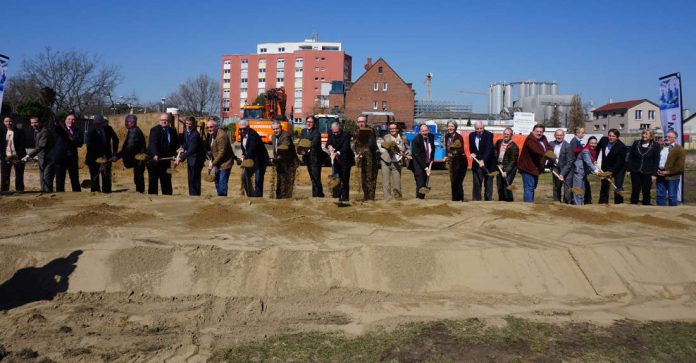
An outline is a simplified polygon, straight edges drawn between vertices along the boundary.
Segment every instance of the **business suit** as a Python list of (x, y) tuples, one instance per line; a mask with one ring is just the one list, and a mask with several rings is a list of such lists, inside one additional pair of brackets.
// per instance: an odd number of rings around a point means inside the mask
[(65, 184), (66, 172), (69, 175), (73, 192), (81, 192), (79, 177), (78, 160), (78, 148), (83, 146), (84, 135), (83, 131), (75, 127), (70, 131), (63, 122), (58, 122), (54, 129), (55, 135), (55, 143), (49, 152), (47, 156), (55, 166), (48, 171), (48, 179), (52, 182), (55, 175), (56, 192), (65, 192)]
[(514, 201), (514, 196), (512, 191), (507, 189), (507, 185), (512, 185), (517, 171), (517, 164), (519, 153), (519, 148), (515, 142), (511, 140), (506, 144), (505, 151), (502, 153), (503, 140), (501, 139), (496, 142), (495, 148), (497, 157), (496, 158), (498, 164), (502, 170), (506, 174), (504, 179), (502, 174), (497, 175), (497, 179), (498, 197), (500, 201), (510, 202)]
[[(148, 155), (150, 159), (148, 167), (148, 175), (149, 181), (148, 190), (148, 194), (158, 195), (158, 183), (160, 184), (163, 195), (173, 195), (173, 190), (171, 176), (167, 171), (171, 165), (170, 160), (158, 160), (162, 158), (175, 156), (179, 147), (177, 134), (175, 129), (171, 127), (163, 127), (159, 125), (152, 127), (150, 131), (148, 149)], [(157, 161), (153, 160), (155, 156), (159, 157)]]
[[(91, 192), (98, 192), (111, 193), (112, 188), (111, 173), (111, 162), (100, 164), (96, 163), (97, 158), (103, 157), (109, 160), (116, 155), (118, 150), (119, 140), (116, 134), (111, 126), (106, 125), (101, 131), (94, 129), (90, 130), (87, 134), (87, 141), (86, 145), (87, 149), (86, 162), (89, 170), (92, 183), (91, 188)], [(102, 184), (100, 189), (100, 175), (102, 180)]]
[(636, 140), (631, 147), (627, 149), (626, 160), (627, 171), (631, 173), (632, 190), (631, 197), (631, 204), (637, 204), (642, 194), (642, 205), (651, 205), (651, 196), (650, 194), (653, 182), (652, 178), (657, 176), (660, 156), (660, 145), (652, 139), (645, 148), (642, 140)]
[(144, 178), (145, 162), (140, 160), (135, 160), (135, 155), (147, 152), (145, 137), (139, 127), (134, 126), (129, 128), (123, 145), (119, 153), (119, 157), (123, 160), (124, 167), (133, 169), (134, 177), (134, 182), (137, 192), (141, 193), (145, 193), (145, 183)]
[[(268, 153), (259, 134), (255, 130), (248, 128), (247, 134), (242, 140), (242, 153), (245, 159), (250, 159), (254, 161), (254, 165), (252, 169), (244, 169), (242, 173), (242, 184), (248, 197), (263, 197), (263, 185), (266, 168), (269, 160)], [(253, 173), (254, 180), (253, 191), (251, 184), (251, 177)]]
[[(444, 137), (445, 145), (445, 149), (447, 152), (451, 190), (451, 201), (464, 201), (464, 196), (463, 183), (468, 167), (468, 163), (464, 148), (464, 140), (460, 133), (455, 132), (451, 134), (447, 133)], [(450, 146), (457, 141), (459, 141), (459, 147), (454, 149)]]
[[(15, 190), (18, 192), (24, 192), (24, 164), (18, 160), (12, 162), (8, 161), (8, 156), (6, 152), (7, 146), (8, 144), (6, 140), (9, 130), (3, 126), (0, 131), (0, 164), (1, 168), (0, 173), (1, 187), (1, 191), (9, 191), (11, 170), (14, 168), (15, 174)], [(20, 159), (27, 155), (26, 150), (26, 145), (25, 136), (22, 129), (15, 127), (12, 131), (13, 134), (11, 138), (12, 146), (14, 152), (12, 156)]]
[[(274, 134), (271, 138), (276, 176), (275, 199), (292, 198), (296, 170), (299, 162), (291, 135), (288, 131), (284, 131), (278, 136)], [(279, 147), (284, 146), (284, 148)]]
[[(493, 171), (496, 165), (495, 155), (493, 141), (493, 134), (485, 129), (481, 134), (474, 132), (469, 134), (469, 148), (470, 154), (476, 154), (478, 160), (483, 162), (485, 167), (489, 172)], [(484, 200), (488, 201), (492, 200), (493, 186), (493, 177), (489, 176), (484, 169), (479, 167), (478, 163), (474, 161), (472, 165), (473, 181), (472, 200), (478, 201), (481, 200), (481, 187), (484, 186)], [(476, 141), (478, 138), (478, 146)]]
[[(573, 174), (573, 188), (580, 189), (584, 189), (584, 186), (587, 185), (587, 176), (590, 174), (596, 174), (599, 170), (595, 165), (596, 157), (593, 156), (589, 149), (583, 149), (575, 159), (575, 171)], [(573, 201), (575, 205), (585, 205), (586, 192), (581, 194), (575, 194)]]
[(339, 198), (339, 201), (349, 201), (350, 179), (350, 172), (352, 167), (355, 163), (355, 156), (351, 148), (351, 135), (342, 130), (337, 136), (332, 133), (329, 133), (326, 145), (327, 150), (330, 146), (334, 149), (334, 153), (338, 153), (334, 160), (334, 167), (332, 171), (332, 175), (337, 175), (341, 181), (340, 185), (332, 191), (333, 197)]
[(388, 199), (392, 197), (402, 199), (401, 183), (402, 163), (405, 151), (409, 149), (408, 141), (405, 137), (399, 134), (395, 137), (390, 134), (388, 134), (383, 137), (384, 142), (394, 142), (398, 150), (392, 149), (386, 149), (382, 147), (384, 143), (379, 146), (380, 154), (380, 159), (383, 182), (383, 189), (384, 199)]
[[(562, 181), (558, 180), (556, 177), (552, 178), (553, 182), (553, 195), (554, 201), (562, 201), (565, 203), (570, 203), (572, 196), (569, 190), (572, 184), (573, 173), (575, 168), (574, 166), (576, 158), (572, 146), (565, 140), (560, 143), (560, 148), (554, 167), (555, 171), (565, 179)], [(550, 143), (551, 148), (555, 153), (555, 149), (559, 144), (554, 139)]]
[[(412, 158), (413, 156), (412, 166), (416, 183), (416, 198), (421, 199), (425, 199), (425, 195), (419, 192), (420, 188), (427, 186), (427, 174), (425, 170), (429, 168), (430, 162), (434, 161), (435, 151), (434, 137), (432, 134), (428, 134), (425, 140), (421, 134), (418, 134), (414, 139), (412, 146)], [(426, 142), (427, 144), (427, 150), (426, 147)]]
[(53, 184), (51, 180), (50, 183), (46, 175), (47, 171), (51, 166), (48, 162), (47, 154), (53, 145), (53, 139), (52, 130), (50, 130), (45, 126), (43, 126), (33, 130), (34, 148), (32, 151), (27, 154), (30, 159), (37, 159), (39, 167), (40, 180), (42, 193), (48, 193), (53, 192)]
[[(622, 190), (626, 171), (626, 167), (625, 162), (627, 149), (625, 145), (621, 140), (617, 140), (613, 145), (610, 145), (607, 137), (603, 137), (598, 141), (597, 149), (602, 159), (601, 168), (604, 172), (612, 172), (613, 179), (615, 184), (618, 189), (614, 194), (614, 200), (615, 204), (620, 204), (624, 202), (624, 198), (618, 191)], [(609, 196), (610, 184), (609, 180), (602, 179), (599, 198), (599, 204), (608, 204), (609, 200)], [(609, 152), (606, 151), (609, 147)]]
[(300, 138), (310, 140), (310, 145), (309, 149), (303, 157), (303, 162), (306, 164), (312, 185), (312, 197), (316, 197), (323, 198), (324, 196), (321, 178), (322, 157), (324, 154), (321, 147), (321, 134), (317, 128), (313, 127), (312, 129), (305, 128), (301, 132)]
[(185, 129), (182, 137), (184, 152), (182, 156), (182, 160), (186, 160), (187, 166), (188, 191), (190, 196), (201, 196), (201, 172), (205, 162), (205, 151), (204, 144), (195, 126), (191, 129)]
[(375, 200), (377, 172), (379, 167), (379, 152), (376, 140), (376, 131), (370, 127), (370, 136), (364, 140), (356, 138), (354, 142), (354, 153), (359, 156), (358, 158), (357, 165), (360, 170), (361, 182), (361, 188), (363, 192), (363, 200)]
[(217, 196), (228, 196), (228, 185), (229, 179), (234, 162), (237, 158), (233, 150), (228, 136), (224, 130), (218, 129), (214, 135), (208, 134), (206, 143), (209, 147), (212, 165), (215, 170), (214, 180)]

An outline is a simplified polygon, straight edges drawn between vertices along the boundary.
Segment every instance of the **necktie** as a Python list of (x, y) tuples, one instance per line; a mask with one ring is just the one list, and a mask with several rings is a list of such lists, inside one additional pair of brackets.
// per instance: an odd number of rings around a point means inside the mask
[(167, 146), (169, 146), (171, 140), (170, 139), (170, 134), (166, 128), (164, 129), (163, 129), (166, 134), (166, 138)]
[(426, 163), (429, 163), (430, 161), (430, 153), (429, 140), (426, 138), (424, 138), (425, 147), (426, 153)]
[(70, 138), (72, 139), (74, 137), (74, 133), (73, 128), (69, 128), (68, 131), (69, 129)]

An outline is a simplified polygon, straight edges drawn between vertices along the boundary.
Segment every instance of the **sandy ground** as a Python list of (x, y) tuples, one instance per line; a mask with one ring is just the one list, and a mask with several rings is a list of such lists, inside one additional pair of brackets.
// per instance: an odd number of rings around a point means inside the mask
[[(624, 205), (571, 207), (550, 203), (548, 184), (540, 184), (539, 204), (485, 202), (449, 203), (449, 186), (445, 170), (434, 174), (428, 201), (413, 200), (414, 182), (410, 172), (404, 172), (404, 201), (354, 202), (342, 209), (331, 199), (309, 199), (309, 180), (304, 168), (299, 169), (295, 200), (247, 199), (240, 196), (237, 166), (231, 178), (231, 197), (214, 198), (212, 184), (204, 182), (203, 197), (186, 197), (185, 171), (175, 175), (175, 196), (147, 196), (132, 192), (131, 175), (118, 164), (114, 168), (116, 193), (105, 195), (88, 192), (0, 197), (0, 210), (5, 224), (0, 233), (0, 340), (8, 352), (29, 349), (56, 361), (206, 361), (216, 350), (275, 334), (305, 331), (340, 331), (357, 335), (380, 326), (391, 327), (407, 321), (478, 317), (494, 321), (508, 315), (551, 321), (579, 320), (605, 323), (624, 318), (643, 320), (696, 320), (696, 207), (684, 206), (673, 209)], [(28, 188), (36, 189), (36, 170), (28, 170)], [(357, 198), (357, 178), (354, 174), (352, 197)], [(470, 196), (470, 174), (466, 177), (466, 196)]]

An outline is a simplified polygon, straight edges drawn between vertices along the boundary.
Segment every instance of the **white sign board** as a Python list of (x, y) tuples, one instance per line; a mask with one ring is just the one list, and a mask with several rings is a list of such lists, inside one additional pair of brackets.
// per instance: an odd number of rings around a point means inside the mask
[(535, 113), (519, 112), (515, 112), (513, 119), (513, 130), (515, 134), (521, 134), (525, 135), (531, 133), (535, 124), (536, 124), (535, 119)]

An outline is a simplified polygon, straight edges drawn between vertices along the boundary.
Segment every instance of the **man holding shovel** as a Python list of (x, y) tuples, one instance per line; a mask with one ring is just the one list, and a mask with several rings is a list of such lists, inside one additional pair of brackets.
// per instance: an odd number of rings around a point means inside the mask
[(208, 164), (208, 168), (214, 175), (214, 180), (217, 196), (227, 196), (228, 190), (228, 183), (233, 163), (236, 158), (228, 137), (224, 130), (220, 130), (218, 122), (213, 119), (208, 119), (206, 126), (211, 158)]
[(464, 139), (457, 131), (457, 123), (450, 120), (447, 124), (447, 132), (444, 138), (445, 143), (446, 155), (444, 159), (448, 166), (451, 188), (451, 201), (464, 201), (464, 196), (463, 183), (468, 167), (468, 163), (464, 149)]
[(372, 128), (368, 127), (366, 116), (359, 116), (356, 122), (358, 129), (358, 134), (355, 141), (354, 148), (354, 152), (357, 153), (357, 164), (360, 169), (361, 185), (364, 197), (364, 200), (375, 200), (375, 194), (379, 161), (378, 147), (376, 141), (376, 133)]
[(555, 172), (553, 180), (553, 195), (554, 201), (561, 201), (565, 203), (570, 203), (573, 199), (570, 192), (570, 186), (572, 183), (574, 169), (574, 165), (576, 157), (570, 144), (565, 139), (565, 132), (561, 129), (557, 129), (554, 134), (554, 139), (551, 143), (556, 160), (553, 166)]
[(492, 200), (493, 186), (493, 177), (490, 173), (494, 171), (496, 164), (493, 140), (493, 134), (485, 129), (482, 121), (478, 121), (474, 123), (475, 132), (469, 135), (469, 151), (471, 155), (475, 155), (478, 160), (474, 160), (472, 164), (473, 182), (472, 200), (481, 201), (481, 190), (483, 185), (484, 191), (484, 200), (488, 201)]
[(523, 178), (524, 198), (524, 203), (533, 203), (535, 190), (537, 186), (540, 173), (544, 170), (544, 166), (546, 161), (546, 155), (547, 151), (552, 151), (551, 147), (544, 135), (545, 127), (543, 124), (536, 124), (531, 132), (525, 140), (518, 163), (518, 167)]
[[(619, 139), (620, 133), (617, 129), (610, 129), (607, 136), (600, 139), (597, 145), (597, 150), (601, 159), (601, 170), (607, 173), (611, 173), (611, 176), (602, 178), (599, 197), (599, 204), (609, 204), (609, 190), (614, 188), (614, 200), (615, 204), (623, 204), (624, 198), (622, 192), (626, 166), (625, 162), (627, 149), (624, 143)], [(610, 185), (613, 178), (614, 186)]]
[(429, 179), (435, 154), (434, 136), (430, 134), (428, 126), (425, 123), (419, 126), (419, 135), (416, 136), (412, 144), (412, 155), (413, 159), (412, 166), (416, 183), (416, 198), (420, 199), (424, 199), (430, 188), (429, 183)]
[(351, 137), (348, 133), (344, 132), (340, 124), (334, 121), (331, 126), (331, 132), (328, 136), (326, 147), (329, 151), (330, 158), (332, 159), (332, 174), (330, 177), (330, 187), (332, 187), (332, 195), (339, 198), (339, 203), (345, 202), (349, 201), (350, 177), (350, 172), (352, 167), (355, 163), (355, 157), (351, 147)]
[(296, 170), (299, 163), (293, 141), (290, 132), (282, 130), (281, 125), (279, 121), (273, 121), (271, 125), (272, 132), (271, 141), (273, 148), (273, 152), (274, 166), (276, 175), (275, 198), (278, 199), (292, 198)]
[(510, 202), (514, 201), (512, 186), (517, 170), (517, 162), (519, 154), (519, 148), (512, 139), (513, 131), (511, 128), (506, 128), (503, 133), (503, 138), (497, 141), (495, 147), (497, 158), (497, 167), (500, 173), (496, 178), (499, 200), (502, 201)]
[(167, 113), (161, 113), (159, 120), (159, 124), (151, 129), (149, 139), (148, 154), (150, 161), (148, 168), (149, 180), (148, 194), (158, 194), (158, 183), (161, 184), (162, 195), (172, 195), (173, 191), (171, 178), (171, 174), (167, 172), (171, 165), (170, 160), (174, 158), (179, 147), (177, 132), (171, 125), (171, 121), (172, 117)]
[(87, 146), (86, 163), (90, 171), (91, 188), (91, 192), (96, 192), (111, 193), (112, 188), (111, 171), (111, 167), (112, 161), (116, 159), (118, 151), (119, 140), (113, 128), (105, 123), (103, 115), (96, 115), (93, 120), (93, 127), (87, 134), (86, 148)]
[(146, 145), (144, 134), (137, 125), (137, 116), (131, 113), (125, 117), (125, 125), (128, 131), (123, 145), (118, 155), (123, 161), (124, 167), (129, 168), (133, 168), (134, 175), (133, 180), (138, 193), (145, 193), (145, 182), (144, 178)]
[(190, 115), (185, 122), (185, 129), (183, 135), (183, 145), (184, 152), (181, 159), (176, 159), (174, 164), (178, 165), (181, 161), (186, 160), (187, 166), (188, 187), (190, 196), (201, 196), (201, 174), (205, 161), (205, 151), (204, 144), (196, 128), (196, 119)]

